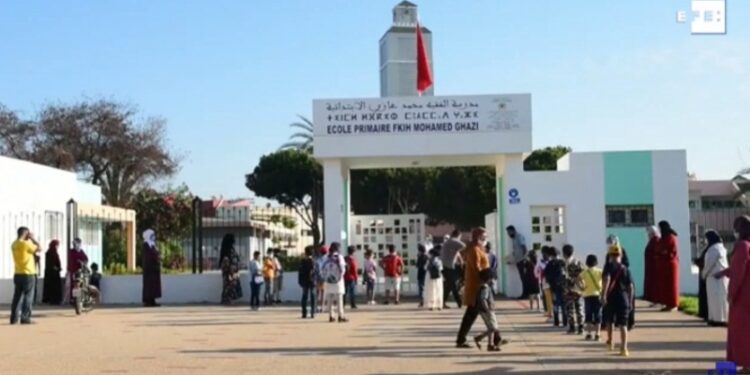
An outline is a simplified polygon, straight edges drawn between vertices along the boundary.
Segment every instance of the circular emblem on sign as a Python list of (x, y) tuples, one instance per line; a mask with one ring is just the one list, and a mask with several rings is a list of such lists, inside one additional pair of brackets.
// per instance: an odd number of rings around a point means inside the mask
[(511, 188), (508, 193), (509, 197), (514, 198), (518, 197), (519, 193), (517, 189), (515, 188)]

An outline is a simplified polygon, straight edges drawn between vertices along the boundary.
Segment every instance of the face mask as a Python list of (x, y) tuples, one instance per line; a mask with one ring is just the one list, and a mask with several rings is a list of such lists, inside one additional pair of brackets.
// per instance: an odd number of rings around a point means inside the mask
[(484, 247), (486, 247), (486, 246), (488, 242), (487, 240), (483, 240), (479, 241), (479, 244)]

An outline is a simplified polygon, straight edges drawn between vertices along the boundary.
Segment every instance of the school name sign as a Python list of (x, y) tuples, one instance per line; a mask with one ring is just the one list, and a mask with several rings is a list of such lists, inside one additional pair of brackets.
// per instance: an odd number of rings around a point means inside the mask
[[(460, 154), (479, 151), (483, 153), (524, 152), (531, 147), (531, 96), (527, 94), (506, 94), (498, 95), (407, 97), (344, 99), (322, 99), (313, 101), (314, 143), (315, 155), (319, 157), (339, 157), (376, 155), (380, 156), (412, 154), (428, 155), (434, 147), (449, 146)], [(422, 147), (421, 151), (403, 151), (404, 147)], [(507, 148), (505, 142), (514, 142), (516, 146)], [(374, 147), (392, 151), (376, 151)], [(339, 151), (327, 150), (335, 146)], [(351, 151), (340, 151), (353, 147)]]
[(510, 131), (530, 128), (530, 95), (524, 94), (507, 95), (458, 96), (440, 97), (413, 97), (393, 98), (314, 100), (314, 109), (315, 136), (342, 136), (384, 134), (418, 134)]

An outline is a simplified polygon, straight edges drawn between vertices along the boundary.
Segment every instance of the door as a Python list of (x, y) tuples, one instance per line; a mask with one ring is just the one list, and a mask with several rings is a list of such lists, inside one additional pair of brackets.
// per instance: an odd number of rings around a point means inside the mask
[(565, 209), (564, 206), (531, 206), (530, 210), (531, 222), (531, 247), (535, 250), (540, 250), (542, 246), (554, 246), (559, 250), (567, 243)]

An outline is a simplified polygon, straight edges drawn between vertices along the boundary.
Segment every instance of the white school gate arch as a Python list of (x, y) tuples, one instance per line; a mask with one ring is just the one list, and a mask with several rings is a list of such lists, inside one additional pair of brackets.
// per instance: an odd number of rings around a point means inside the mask
[(507, 157), (522, 159), (522, 154), (531, 151), (531, 98), (529, 94), (371, 98), (361, 99), (322, 99), (313, 101), (314, 135), (314, 154), (324, 167), (324, 229), (327, 242), (340, 241), (345, 247), (349, 238), (350, 198), (349, 182), (351, 169), (362, 169), (489, 165), (495, 167), (497, 179), (498, 205), (494, 243), (504, 243), (502, 202), (499, 197), (503, 189), (503, 176)]

